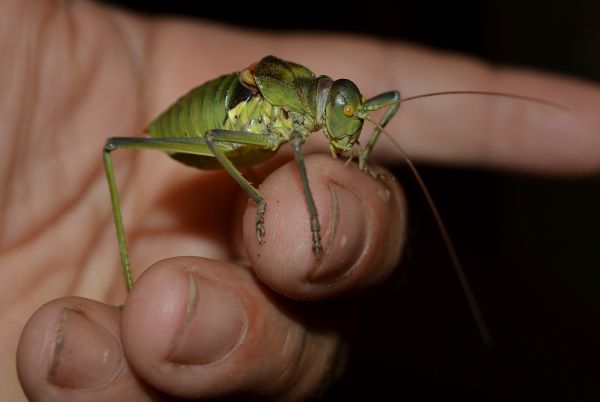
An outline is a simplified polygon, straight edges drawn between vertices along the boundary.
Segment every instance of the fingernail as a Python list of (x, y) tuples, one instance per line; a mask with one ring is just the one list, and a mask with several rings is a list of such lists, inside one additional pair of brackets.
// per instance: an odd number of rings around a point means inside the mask
[(362, 254), (366, 241), (366, 235), (367, 225), (364, 205), (352, 192), (337, 184), (331, 182), (329, 186), (331, 194), (332, 210), (330, 222), (331, 227), (330, 234), (330, 240), (327, 247), (327, 254), (322, 263), (308, 280), (313, 283), (331, 283), (346, 276), (350, 271)]
[(62, 313), (59, 329), (55, 337), (52, 363), (47, 377), (50, 382), (63, 387), (80, 389), (85, 388), (95, 388), (109, 383), (118, 375), (124, 364), (122, 348), (117, 338), (103, 326), (80, 312), (65, 308)]
[(219, 283), (192, 272), (187, 272), (187, 289), (188, 299), (184, 321), (175, 339), (175, 345), (169, 356), (171, 362), (180, 364), (197, 365), (210, 363), (216, 361), (224, 356), (240, 343), (246, 327), (246, 315), (238, 298)]

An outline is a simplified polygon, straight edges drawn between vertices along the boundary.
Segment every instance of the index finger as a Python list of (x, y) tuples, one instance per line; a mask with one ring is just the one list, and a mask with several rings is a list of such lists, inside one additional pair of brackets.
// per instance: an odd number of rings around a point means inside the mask
[[(238, 70), (270, 54), (304, 65), (318, 75), (325, 74), (335, 78), (348, 78), (355, 82), (367, 98), (389, 90), (399, 90), (404, 97), (433, 92), (456, 90), (491, 91), (533, 97), (563, 105), (569, 110), (562, 110), (540, 103), (500, 97), (473, 95), (442, 96), (404, 103), (388, 127), (410, 156), (416, 159), (456, 164), (487, 166), (561, 174), (589, 173), (600, 169), (600, 115), (594, 108), (600, 104), (600, 86), (595, 83), (543, 72), (491, 65), (475, 58), (448, 52), (436, 51), (400, 42), (385, 42), (369, 38), (317, 34), (295, 34), (275, 36), (255, 31), (227, 29), (207, 24), (167, 24), (160, 25), (162, 33), (154, 43), (155, 53), (161, 56), (159, 71), (153, 92), (168, 95), (160, 98), (164, 104), (150, 107), (158, 111), (190, 85), (190, 81), (202, 82), (226, 71)], [(401, 160), (401, 156), (392, 147), (375, 147), (375, 155), (389, 161)], [(223, 54), (220, 50), (234, 47), (240, 51)], [(211, 53), (220, 54), (219, 58), (206, 58)]]

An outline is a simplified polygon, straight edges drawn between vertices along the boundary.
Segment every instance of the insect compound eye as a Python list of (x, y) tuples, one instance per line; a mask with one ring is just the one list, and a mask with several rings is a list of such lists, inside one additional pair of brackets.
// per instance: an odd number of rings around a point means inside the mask
[(333, 146), (338, 150), (347, 151), (355, 144), (362, 129), (363, 120), (356, 116), (357, 111), (361, 106), (361, 95), (355, 84), (345, 78), (334, 81), (330, 90), (325, 112), (325, 125)]
[(343, 108), (343, 112), (345, 116), (350, 117), (354, 116), (355, 110), (355, 109), (352, 105), (348, 104), (345, 104)]

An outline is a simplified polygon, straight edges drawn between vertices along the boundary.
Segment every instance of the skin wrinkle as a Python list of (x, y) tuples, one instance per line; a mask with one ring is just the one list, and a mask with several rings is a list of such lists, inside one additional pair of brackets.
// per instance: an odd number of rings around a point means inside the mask
[(173, 355), (180, 343), (189, 325), (194, 317), (198, 303), (198, 289), (196, 280), (192, 271), (186, 268), (186, 272), (188, 283), (188, 295), (184, 321), (177, 334), (175, 340), (167, 358), (167, 360), (173, 362)]
[[(279, 389), (286, 389), (288, 394), (293, 395), (294, 393), (293, 389), (298, 386), (302, 386), (302, 376), (297, 374), (303, 365), (303, 356), (305, 358), (309, 336), (306, 330), (301, 329), (297, 332), (302, 332), (301, 341), (294, 340), (295, 343), (292, 348), (296, 350), (292, 355), (287, 358), (288, 363), (283, 371), (277, 377), (273, 382), (273, 390), (277, 390), (281, 394), (285, 394)], [(296, 336), (292, 331), (298, 328), (295, 326), (289, 326), (290, 331), (285, 343), (284, 347), (288, 345), (288, 341)], [(281, 350), (284, 352), (285, 348)]]
[[(80, 288), (86, 273), (90, 268), (90, 262), (95, 251), (95, 248), (99, 242), (99, 241), (104, 235), (106, 229), (95, 231), (93, 237), (92, 235), (81, 250), (81, 255), (73, 266), (82, 268), (76, 270), (76, 274), (73, 279), (72, 283), (68, 289), (67, 294), (75, 294), (76, 290)], [(107, 211), (103, 219), (107, 223), (98, 225), (103, 228), (108, 225), (112, 226), (112, 211)], [(113, 272), (121, 273), (119, 269), (113, 269)], [(113, 292), (111, 288), (107, 289), (107, 293)], [(106, 295), (106, 300), (114, 300), (108, 298), (109, 294)]]
[(48, 231), (53, 229), (53, 227), (57, 225), (64, 219), (66, 214), (75, 212), (75, 208), (83, 204), (81, 202), (90, 190), (96, 184), (98, 177), (102, 172), (100, 169), (96, 169), (91, 172), (93, 176), (97, 176), (86, 180), (81, 190), (76, 193), (71, 200), (44, 221), (38, 224), (39, 227), (31, 230), (24, 236), (12, 243), (0, 249), (1, 253), (13, 252), (23, 247), (27, 247), (27, 243), (34, 242)]
[[(362, 251), (361, 252), (354, 262), (354, 264), (350, 267), (342, 274), (338, 276), (327, 282), (327, 285), (332, 285), (338, 282), (343, 280), (352, 275), (353, 275), (356, 270), (362, 263), (364, 259), (368, 256), (371, 245), (372, 240), (370, 236), (366, 236)], [(370, 227), (371, 223), (371, 218), (370, 214), (367, 214), (365, 223), (366, 221), (365, 233), (371, 233)], [(350, 192), (350, 190), (347, 190), (345, 186), (339, 183), (334, 180), (330, 180), (328, 186), (335, 185)], [(364, 204), (363, 199), (358, 199), (362, 206), (365, 212), (371, 212)], [(335, 191), (330, 187), (332, 193)], [(331, 242), (329, 248), (332, 248), (332, 244)]]
[[(43, 236), (53, 226), (60, 224), (60, 221), (68, 217), (67, 213), (71, 210), (73, 213), (77, 212), (77, 205), (86, 205), (81, 202), (88, 191), (92, 187), (96, 184), (98, 180), (104, 181), (104, 175), (101, 166), (101, 160), (98, 159), (97, 167), (90, 169), (90, 177), (84, 180), (84, 185), (63, 208), (59, 210), (44, 221), (39, 224), (39, 229), (33, 230), (27, 237), (23, 238), (17, 243), (11, 245), (11, 248), (15, 248), (14, 252), (20, 247)], [(93, 248), (96, 235), (89, 240), (82, 253), (78, 266), (82, 267), (85, 262), (89, 257)], [(105, 221), (112, 231), (112, 216), (108, 208), (105, 215), (100, 219)], [(130, 178), (128, 174), (129, 169), (122, 167), (121, 178), (128, 182)], [(78, 277), (83, 277), (85, 274), (85, 268), (77, 270), (77, 276), (73, 283), (76, 283)], [(123, 192), (124, 198), (128, 198), (126, 191)], [(90, 85), (86, 85), (86, 90), (92, 89)], [(97, 69), (95, 69), (89, 74), (95, 74)], [(72, 102), (72, 105), (77, 106), (78, 102)], [(85, 98), (85, 92), (79, 96)], [(46, 277), (53, 272), (47, 272)], [(92, 63), (93, 67), (99, 63)], [(92, 82), (92, 78), (85, 81)], [(12, 155), (19, 155), (16, 151)], [(44, 280), (39, 277), (35, 280)], [(117, 274), (120, 272), (115, 270)]]
[[(77, 205), (83, 205), (81, 201), (92, 187), (100, 180), (104, 181), (104, 175), (101, 166), (101, 162), (99, 158), (96, 167), (90, 169), (90, 177), (84, 179), (83, 185), (64, 206), (39, 224), (39, 228), (33, 230), (26, 236), (20, 239), (15, 243), (11, 244), (8, 249), (6, 248), (2, 251), (7, 251), (11, 249), (17, 249), (41, 237), (53, 226), (58, 225), (61, 220), (67, 217), (64, 215), (71, 211), (75, 212)], [(100, 220), (105, 220), (107, 225), (112, 226), (112, 217), (107, 208), (107, 214)], [(128, 169), (121, 167), (123, 171), (121, 176), (124, 181), (129, 181)], [(89, 243), (89, 247), (85, 247), (89, 251), (93, 245), (93, 237)], [(87, 251), (84, 252), (81, 258), (83, 263), (86, 258)], [(74, 101), (70, 104), (77, 106), (79, 102)], [(18, 150), (10, 154), (13, 155), (19, 155)], [(86, 90), (91, 89), (90, 85), (85, 85)], [(97, 69), (95, 69), (89, 74), (95, 74)], [(123, 193), (125, 199), (128, 192)], [(85, 92), (80, 95), (85, 98)], [(92, 82), (92, 78), (85, 81)], [(98, 63), (92, 63), (93, 67)], [(78, 276), (82, 273), (80, 269)], [(17, 136), (19, 139), (21, 136)]]
[[(75, 263), (71, 264), (74, 267), (83, 267), (76, 270), (76, 274), (73, 278), (73, 282), (66, 290), (66, 294), (73, 294), (77, 288), (76, 284), (78, 280), (84, 277), (87, 270), (85, 264), (92, 254), (97, 243), (97, 238), (101, 238), (104, 230), (99, 230), (94, 233), (84, 246), (81, 252), (81, 256), (77, 258)], [(38, 231), (33, 231), (31, 236), (26, 240), (33, 244), (53, 229), (53, 225), (60, 225), (61, 221), (68, 219), (70, 215), (80, 213), (76, 207), (70, 210), (67, 208), (62, 208), (60, 214), (56, 214), (56, 219), (51, 225), (42, 227)], [(40, 270), (36, 272), (32, 271), (31, 275), (35, 278), (29, 281), (35, 281), (44, 282), (55, 274), (55, 270), (49, 269), (47, 270)], [(95, 180), (90, 182), (90, 185), (85, 188), (86, 191), (81, 191), (79, 197), (74, 204), (81, 208), (85, 208), (86, 203), (81, 201), (85, 199), (88, 187), (90, 187), (97, 182)], [(37, 290), (33, 288), (30, 289), (26, 288), (21, 290), (20, 297), (26, 299)], [(30, 244), (20, 244), (12, 247), (11, 253), (27, 252), (19, 249), (23, 248), (30, 247)], [(112, 213), (107, 210), (104, 219), (107, 225), (112, 225)], [(115, 268), (113, 271), (120, 274), (120, 271)], [(8, 252), (8, 250), (2, 250), (3, 254)], [(56, 268), (51, 266), (50, 268)]]
[[(143, 105), (147, 105), (146, 101), (149, 96), (145, 83), (150, 81), (144, 73), (147, 69), (145, 67), (144, 60), (150, 60), (148, 43), (152, 43), (153, 31), (148, 25), (147, 20), (125, 12), (121, 10), (102, 9), (111, 25), (122, 39), (126, 49), (125, 53), (130, 62), (126, 65), (131, 66), (132, 72), (132, 76), (136, 81), (137, 94), (136, 99)], [(146, 116), (149, 115), (145, 107), (138, 107), (135, 119), (143, 124), (146, 124)], [(135, 29), (129, 29), (135, 21), (136, 24)], [(135, 35), (141, 30), (141, 35)]]
[[(23, 132), (28, 134), (24, 136), (23, 151), (25, 151), (31, 148), (30, 144), (35, 143), (38, 139), (41, 145), (47, 145), (39, 135), (36, 137), (35, 133), (40, 131), (35, 128), (45, 125), (39, 111), (43, 110), (42, 98), (43, 76), (43, 70), (44, 50), (47, 46), (49, 36), (48, 31), (53, 19), (53, 11), (50, 7), (42, 8), (39, 17), (41, 24), (29, 24), (39, 28), (32, 37), (32, 42), (29, 48), (33, 55), (37, 55), (27, 67), (31, 67), (32, 72), (27, 75), (27, 85), (34, 89), (30, 92), (25, 90), (26, 93), (34, 93), (30, 98), (30, 103), (27, 109), (31, 114), (24, 113), (23, 116), (29, 116), (24, 123), (22, 120), (21, 124), (24, 128)], [(16, 171), (24, 172), (28, 172), (28, 163), (31, 159), (23, 152), (17, 154), (22, 161), (22, 166)], [(35, 186), (30, 185), (24, 187), (21, 192), (25, 193), (24, 200), (32, 200), (35, 193)]]
[[(61, 102), (62, 107), (59, 114), (67, 116), (71, 116), (76, 115), (82, 105), (85, 105), (85, 100), (92, 94), (94, 78), (97, 76), (101, 65), (101, 55), (97, 52), (86, 53), (87, 57), (82, 60), (76, 56), (81, 53), (78, 49), (82, 48), (80, 35), (82, 31), (79, 26), (77, 17), (73, 5), (77, 3), (69, 2), (64, 8), (64, 12), (57, 15), (53, 22), (54, 30), (59, 30), (62, 35), (67, 38), (68, 42), (67, 46), (60, 46), (60, 51), (65, 50), (66, 55), (69, 65), (73, 64), (81, 70), (85, 71), (88, 79), (84, 79), (83, 85), (79, 86), (74, 96)], [(60, 143), (53, 142), (51, 145), (55, 146), (55, 155), (66, 154)], [(59, 132), (68, 130), (68, 126), (61, 126), (60, 123), (55, 131)], [(46, 50), (51, 53), (47, 59), (48, 60), (56, 59), (53, 49), (49, 46), (51, 50)], [(68, 172), (67, 164), (65, 162), (63, 169), (57, 168), (58, 171)], [(67, 161), (67, 158), (58, 158), (59, 162)], [(60, 66), (53, 66), (56, 70), (64, 66)], [(53, 140), (58, 140), (62, 137), (54, 137)], [(49, 96), (53, 98), (53, 94)]]
[[(26, 80), (26, 84), (31, 91), (24, 91), (25, 95), (22, 99), (22, 110), (28, 110), (32, 113), (20, 113), (24, 117), (17, 125), (20, 134), (14, 137), (17, 137), (13, 151), (10, 155), (12, 162), (16, 159), (21, 160), (22, 163), (11, 162), (8, 171), (9, 183), (11, 178), (17, 177), (16, 172), (28, 172), (27, 164), (31, 159), (24, 156), (24, 150), (28, 149), (31, 142), (31, 135), (25, 135), (34, 132), (33, 128), (39, 119), (37, 111), (41, 109), (36, 103), (40, 101), (39, 90), (39, 85), (41, 72), (39, 57), (27, 57), (23, 64), (28, 72), (24, 73)], [(35, 32), (28, 31), (27, 39), (24, 40), (30, 44), (25, 46), (27, 50), (27, 54), (39, 55), (44, 47), (44, 39), (48, 37), (45, 33), (48, 22), (44, 24), (39, 24), (40, 28)], [(6, 197), (9, 200), (14, 197), (11, 191), (13, 187), (9, 185)], [(22, 188), (21, 192), (31, 193), (31, 186)], [(37, 24), (23, 24), (27, 27), (37, 27)], [(48, 12), (40, 17), (45, 22)], [(32, 197), (20, 197), (28, 200)], [(5, 205), (11, 205), (8, 200)]]
[[(31, 235), (23, 240), (22, 244), (15, 245), (10, 252), (18, 253), (30, 245), (24, 244), (27, 242), (34, 243), (42, 238), (49, 231), (53, 230), (53, 226), (42, 226), (37, 230), (31, 232)], [(72, 265), (75, 267), (82, 267), (82, 262), (86, 260), (92, 252), (95, 245), (95, 237), (100, 236), (97, 232), (88, 242), (81, 253), (81, 256), (77, 258), (78, 262)], [(48, 270), (32, 270), (33, 276), (26, 282), (35, 283), (41, 280), (48, 275)], [(75, 283), (84, 274), (83, 269), (76, 270), (77, 274), (73, 278), (73, 283), (67, 287), (66, 294), (73, 294), (74, 289), (76, 289)], [(68, 215), (64, 215), (70, 210), (66, 208), (56, 215), (56, 221), (52, 224), (59, 224), (60, 220), (68, 219)], [(26, 298), (37, 289), (34, 288), (25, 288), (24, 290), (20, 291), (18, 297), (21, 298)], [(54, 270), (57, 268), (64, 268), (51, 265), (47, 267), (50, 270)], [(77, 213), (75, 210), (71, 210), (71, 214)], [(9, 250), (2, 250), (3, 253), (7, 253)], [(82, 198), (86, 192), (82, 192)]]
[[(138, 215), (132, 212), (132, 208), (127, 207), (131, 205), (141, 205), (138, 195), (130, 184), (139, 180), (140, 161), (138, 152), (132, 152), (126, 160), (115, 164), (119, 171), (119, 181), (121, 185), (119, 191), (122, 204), (123, 219), (131, 223), (133, 227), (137, 227), (137, 222), (142, 218), (144, 214)], [(142, 63), (133, 56), (139, 52), (133, 51), (134, 47), (128, 39), (130, 35), (121, 29), (120, 13), (116, 12), (102, 10), (106, 15), (107, 19), (123, 39), (127, 49), (126, 54), (131, 55), (130, 59), (132, 67), (132, 77), (143, 77), (139, 72), (141, 69)], [(78, 276), (84, 276), (89, 267), (84, 266), (86, 260), (88, 260), (93, 251), (94, 242), (92, 238), (88, 246), (82, 255), (78, 266), (84, 267), (79, 271)], [(109, 231), (114, 232), (112, 213), (108, 207), (106, 213), (98, 222), (99, 226), (107, 228)], [(90, 184), (95, 184), (99, 179), (106, 188), (103, 168), (92, 170), (96, 172), (93, 179), (89, 180)], [(139, 110), (134, 121), (142, 121), (143, 112)], [(133, 255), (135, 251), (135, 242), (131, 242), (130, 251)], [(145, 85), (137, 85), (138, 93), (142, 93)], [(110, 297), (110, 293), (114, 293), (112, 289), (108, 289), (107, 297)], [(136, 237), (134, 232), (130, 237), (131, 241)], [(94, 66), (100, 66), (100, 62), (91, 64)], [(101, 166), (102, 162), (98, 157), (98, 164)], [(115, 269), (114, 271), (120, 274), (120, 269)], [(91, 78), (85, 82), (92, 82)], [(92, 86), (85, 86), (90, 89)], [(143, 99), (138, 96), (137, 99)], [(109, 132), (106, 137), (110, 136)]]
[[(292, 330), (293, 327), (289, 327), (286, 337), (282, 345), (281, 352), (282, 355), (285, 355), (287, 348), (291, 344), (293, 349), (295, 346), (295, 334)], [(274, 382), (274, 389), (279, 387), (283, 388), (286, 383), (286, 378), (291, 370), (291, 366), (287, 365), (283, 371), (279, 374), (277, 378)], [(302, 339), (303, 337), (303, 345), (305, 341), (306, 335), (307, 334), (303, 334)], [(298, 359), (292, 359), (297, 363)], [(301, 349), (305, 348), (303, 346)]]
[[(83, 183), (79, 190), (74, 194), (70, 200), (66, 200), (64, 206), (48, 216), (38, 224), (39, 228), (34, 228), (24, 235), (3, 247), (2, 251), (9, 251), (20, 247), (24, 244), (44, 234), (44, 231), (58, 223), (61, 219), (64, 213), (73, 208), (78, 204), (94, 183), (94, 177), (98, 173), (101, 161), (99, 159), (97, 167), (90, 169), (89, 177), (84, 177), (82, 181)], [(91, 90), (93, 78), (84, 80), (85, 83), (77, 93), (77, 99), (64, 103), (72, 106), (59, 112), (68, 115), (75, 114), (81, 102)], [(44, 27), (37, 36), (41, 39), (35, 43), (39, 43), (44, 39), (51, 36), (46, 33), (50, 25), (56, 25), (56, 18), (48, 18)], [(49, 136), (49, 141), (45, 146), (54, 146), (55, 149), (54, 154), (59, 155), (64, 152), (57, 143), (58, 137)], [(19, 124), (25, 128), (22, 132), (32, 132), (32, 121), (38, 120), (35, 117)], [(21, 157), (22, 152), (15, 150), (10, 153), (11, 159), (20, 158), (25, 165), (31, 158)], [(25, 166), (21, 166), (23, 167), (10, 169), (9, 176), (17, 177), (11, 171), (20, 171), (27, 172), (29, 169)], [(39, 71), (44, 67), (37, 63), (29, 63), (25, 62), (26, 66), (35, 65), (38, 73), (33, 76), (37, 77), (40, 75)], [(98, 62), (91, 63), (92, 70), (89, 74), (93, 77), (98, 69)], [(31, 136), (23, 135), (16, 136), (18, 145), (19, 140), (27, 139)], [(34, 112), (39, 109), (44, 109), (31, 104), (28, 108)], [(39, 99), (42, 98), (36, 95), (40, 92), (36, 90), (33, 98)], [(17, 146), (19, 148), (28, 149), (28, 144)], [(41, 49), (45, 49), (49, 46), (41, 45)], [(64, 158), (57, 158), (59, 162), (64, 161)], [(68, 169), (55, 168), (58, 170), (68, 171)], [(67, 24), (69, 28), (76, 24)], [(72, 35), (69, 35), (69, 39), (73, 41)], [(44, 53), (44, 50), (42, 50), (35, 53)], [(37, 84), (31, 88), (39, 88)], [(74, 18), (70, 13), (67, 17)], [(35, 26), (35, 24), (25, 24), (31, 26)], [(28, 85), (32, 84), (28, 79)], [(5, 213), (4, 207), (1, 213)], [(36, 79), (35, 82), (40, 81)]]
[[(330, 197), (331, 203), (330, 226), (329, 236), (328, 240), (325, 254), (321, 260), (321, 262), (327, 258), (328, 258), (333, 248), (334, 243), (337, 231), (339, 224), (339, 201), (335, 192), (332, 186), (333, 182), (329, 181), (328, 186)], [(314, 272), (310, 274), (308, 279), (310, 282), (310, 277), (312, 277), (317, 273), (318, 273), (321, 267), (321, 263), (316, 268)]]
[[(27, 148), (26, 143), (29, 137), (20, 133), (28, 133), (31, 119), (25, 119), (26, 113), (20, 113), (19, 108), (18, 107), (15, 114), (23, 117), (14, 127), (25, 127), (15, 136), (15, 140), (12, 150), (8, 156), (10, 159), (6, 170), (8, 175), (6, 177), (7, 183), (2, 202), (3, 208), (1, 209), (0, 222), (2, 222), (2, 229), (7, 228), (6, 221), (6, 213), (13, 197), (13, 188), (10, 184), (12, 180), (16, 175), (15, 173), (19, 171), (18, 161), (22, 159), (23, 150)], [(37, 53), (31, 51), (31, 42), (30, 38), (35, 35), (31, 31), (33, 27), (38, 27), (34, 24), (21, 24), (20, 26), (23, 31), (23, 35), (19, 35), (24, 43), (25, 50), (23, 51), (25, 59), (23, 63), (26, 72), (22, 73), (24, 85), (30, 86), (32, 94), (35, 93), (38, 87), (36, 78), (37, 76), (33, 74), (33, 80), (28, 78), (32, 75), (28, 71), (38, 64), (38, 63), (28, 61)], [(27, 91), (21, 92), (27, 94), (21, 98), (21, 106), (20, 110), (31, 110), (35, 111), (37, 109), (31, 109), (28, 105), (35, 96), (27, 96), (30, 92)], [(1, 237), (4, 238), (4, 232)]]

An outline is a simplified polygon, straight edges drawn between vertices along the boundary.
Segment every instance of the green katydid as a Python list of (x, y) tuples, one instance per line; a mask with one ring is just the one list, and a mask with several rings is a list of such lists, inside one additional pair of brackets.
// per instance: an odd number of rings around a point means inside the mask
[[(301, 150), (302, 144), (311, 133), (322, 130), (327, 138), (332, 155), (357, 155), (359, 168), (376, 178), (381, 177), (369, 168), (368, 161), (373, 149), (385, 127), (395, 114), (402, 102), (428, 96), (451, 94), (476, 94), (504, 96), (555, 105), (548, 102), (523, 96), (479, 91), (457, 91), (433, 93), (401, 99), (399, 91), (386, 92), (367, 100), (352, 81), (345, 79), (333, 80), (327, 76), (317, 76), (303, 66), (268, 55), (243, 71), (221, 76), (193, 89), (155, 119), (146, 129), (150, 137), (114, 137), (108, 139), (104, 148), (104, 165), (109, 185), (122, 269), (127, 289), (131, 289), (133, 282), (130, 270), (118, 192), (110, 154), (115, 148), (151, 149), (165, 152), (178, 161), (200, 169), (223, 168), (235, 179), (257, 205), (256, 218), (256, 232), (259, 242), (263, 244), (265, 235), (264, 222), (266, 203), (261, 192), (240, 173), (239, 168), (254, 165), (271, 157), (282, 144), (290, 141), (303, 186), (310, 219), (313, 253), (318, 259), (322, 251), (319, 219), (308, 180)], [(489, 345), (490, 337), (479, 308), (443, 222), (432, 199), (417, 170), (400, 146), (388, 135), (402, 155), (417, 179), (437, 222), (456, 272), (484, 342)], [(374, 130), (364, 147), (358, 141), (365, 119), (373, 124)], [(368, 113), (387, 108), (379, 123), (373, 120)]]

